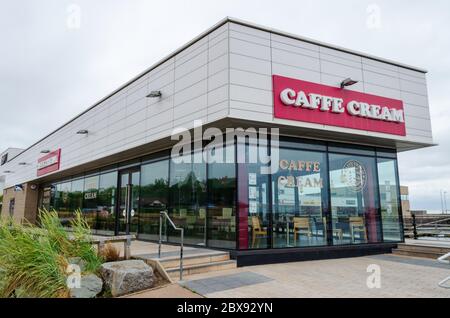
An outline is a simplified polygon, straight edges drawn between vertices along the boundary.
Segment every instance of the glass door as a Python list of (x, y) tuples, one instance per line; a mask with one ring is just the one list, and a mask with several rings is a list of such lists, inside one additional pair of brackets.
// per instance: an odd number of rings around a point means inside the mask
[(131, 170), (120, 171), (119, 174), (118, 217), (118, 234), (137, 234), (138, 229), (139, 211), (140, 176), (140, 170), (133, 169)]

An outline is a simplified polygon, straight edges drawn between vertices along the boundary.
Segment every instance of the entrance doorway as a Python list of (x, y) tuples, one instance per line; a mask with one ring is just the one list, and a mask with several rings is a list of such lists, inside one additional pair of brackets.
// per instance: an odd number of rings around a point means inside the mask
[(117, 225), (117, 231), (119, 235), (137, 234), (138, 230), (139, 210), (140, 177), (140, 171), (138, 167), (137, 169), (128, 169), (119, 172), (118, 196), (117, 215), (118, 224)]

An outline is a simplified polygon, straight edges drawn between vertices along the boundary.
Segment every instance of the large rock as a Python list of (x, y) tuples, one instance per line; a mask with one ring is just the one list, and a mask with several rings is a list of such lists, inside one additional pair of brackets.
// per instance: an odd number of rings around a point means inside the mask
[(130, 260), (126, 261), (104, 263), (101, 267), (100, 271), (106, 286), (110, 289), (113, 297), (119, 296), (139, 291), (151, 288), (154, 282), (153, 275), (153, 269), (142, 260)]
[(97, 296), (101, 292), (103, 288), (103, 283), (102, 279), (97, 276), (93, 274), (89, 274), (91, 275), (82, 276), (81, 281), (80, 288), (74, 288), (70, 289), (70, 296), (73, 298), (93, 298)]

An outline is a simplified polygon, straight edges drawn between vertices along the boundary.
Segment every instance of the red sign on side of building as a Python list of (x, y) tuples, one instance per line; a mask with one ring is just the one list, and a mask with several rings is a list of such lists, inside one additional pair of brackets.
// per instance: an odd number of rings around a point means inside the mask
[(362, 93), (340, 88), (274, 75), (273, 79), (274, 99), (274, 114), (275, 118), (299, 121), (346, 128), (376, 132), (402, 136), (406, 136), (406, 132), (403, 103), (402, 101), (369, 94)]
[(58, 171), (60, 169), (61, 149), (52, 152), (39, 159), (38, 158), (37, 171), (37, 176), (39, 177), (55, 171)]

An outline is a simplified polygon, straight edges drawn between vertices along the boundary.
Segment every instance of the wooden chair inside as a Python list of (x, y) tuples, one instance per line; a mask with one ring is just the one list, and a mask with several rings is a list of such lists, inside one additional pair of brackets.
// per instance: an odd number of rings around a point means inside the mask
[(298, 235), (305, 234), (307, 235), (309, 240), (310, 240), (312, 236), (312, 232), (310, 223), (310, 219), (307, 217), (294, 217), (294, 244), (296, 244), (297, 236)]
[(350, 217), (349, 220), (350, 227), (350, 231), (352, 242), (352, 244), (355, 240), (355, 234), (356, 234), (358, 233), (360, 237), (362, 232), (363, 233), (366, 243), (368, 239), (367, 234), (364, 218), (362, 217)]
[[(258, 239), (261, 237), (267, 237), (267, 230), (262, 228), (260, 220), (261, 219), (257, 216), (253, 216), (251, 217), (252, 225), (252, 248), (254, 248), (257, 240)], [(258, 242), (259, 244), (259, 239)]]

